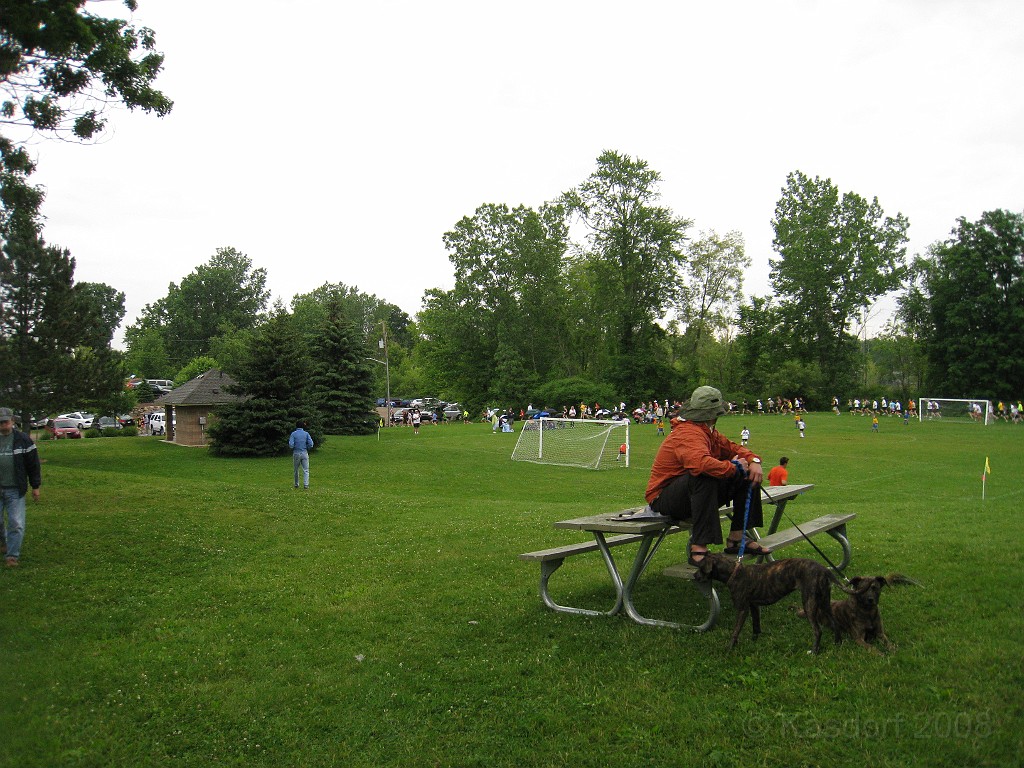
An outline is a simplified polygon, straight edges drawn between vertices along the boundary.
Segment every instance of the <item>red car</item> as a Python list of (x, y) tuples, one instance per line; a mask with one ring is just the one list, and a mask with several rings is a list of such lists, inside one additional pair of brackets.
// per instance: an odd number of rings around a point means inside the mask
[(75, 420), (58, 418), (58, 419), (51, 421), (46, 428), (56, 439), (64, 438), (77, 439), (83, 437)]

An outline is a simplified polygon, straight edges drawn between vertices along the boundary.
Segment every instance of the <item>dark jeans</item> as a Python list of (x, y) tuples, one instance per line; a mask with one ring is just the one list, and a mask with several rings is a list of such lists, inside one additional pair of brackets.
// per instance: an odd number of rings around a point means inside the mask
[[(718, 509), (731, 501), (734, 510), (731, 523), (730, 531), (742, 531), (750, 482), (745, 478), (736, 477), (725, 479), (714, 478), (706, 475), (695, 476), (684, 474), (672, 480), (650, 505), (656, 513), (691, 523), (691, 543), (700, 546), (723, 543)], [(748, 528), (763, 526), (760, 487), (754, 487), (750, 497)]]

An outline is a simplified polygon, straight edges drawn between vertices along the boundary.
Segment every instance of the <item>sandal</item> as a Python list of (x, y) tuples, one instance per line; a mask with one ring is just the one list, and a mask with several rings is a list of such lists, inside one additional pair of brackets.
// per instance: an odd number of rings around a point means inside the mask
[[(744, 554), (748, 554), (758, 556), (766, 556), (770, 554), (765, 548), (763, 548), (757, 540), (748, 540), (745, 549)], [(725, 554), (735, 555), (739, 553), (740, 541), (735, 542), (728, 542), (724, 550)]]
[(703, 551), (698, 551), (696, 552), (691, 550), (688, 554), (688, 564), (692, 566), (697, 567), (704, 561), (709, 553), (707, 550)]

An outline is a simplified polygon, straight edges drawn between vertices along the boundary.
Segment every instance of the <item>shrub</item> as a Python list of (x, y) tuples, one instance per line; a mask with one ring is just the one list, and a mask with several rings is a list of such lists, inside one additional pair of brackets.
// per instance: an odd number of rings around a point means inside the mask
[(138, 428), (133, 425), (131, 426), (127, 426), (118, 431), (118, 435), (122, 437), (134, 437), (138, 435)]
[(116, 427), (106, 427), (102, 429), (102, 437), (119, 437), (122, 430)]
[(100, 429), (94, 427), (89, 429), (88, 429), (83, 432), (83, 437), (88, 438), (98, 438), (102, 436), (102, 433)]
[(48, 441), (54, 439), (54, 435), (49, 431), (43, 430), (36, 439), (37, 442), (42, 441)]

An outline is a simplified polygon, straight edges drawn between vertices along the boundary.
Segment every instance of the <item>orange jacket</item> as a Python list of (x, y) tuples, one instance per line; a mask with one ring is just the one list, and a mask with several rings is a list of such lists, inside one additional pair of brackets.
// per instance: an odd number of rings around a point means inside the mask
[(759, 457), (748, 449), (733, 443), (720, 433), (713, 430), (703, 423), (678, 420), (673, 422), (672, 430), (662, 443), (655, 457), (649, 482), (645, 494), (646, 501), (650, 503), (658, 497), (665, 486), (674, 479), (684, 474), (729, 478), (736, 474), (736, 468), (730, 460), (737, 455), (749, 461)]

